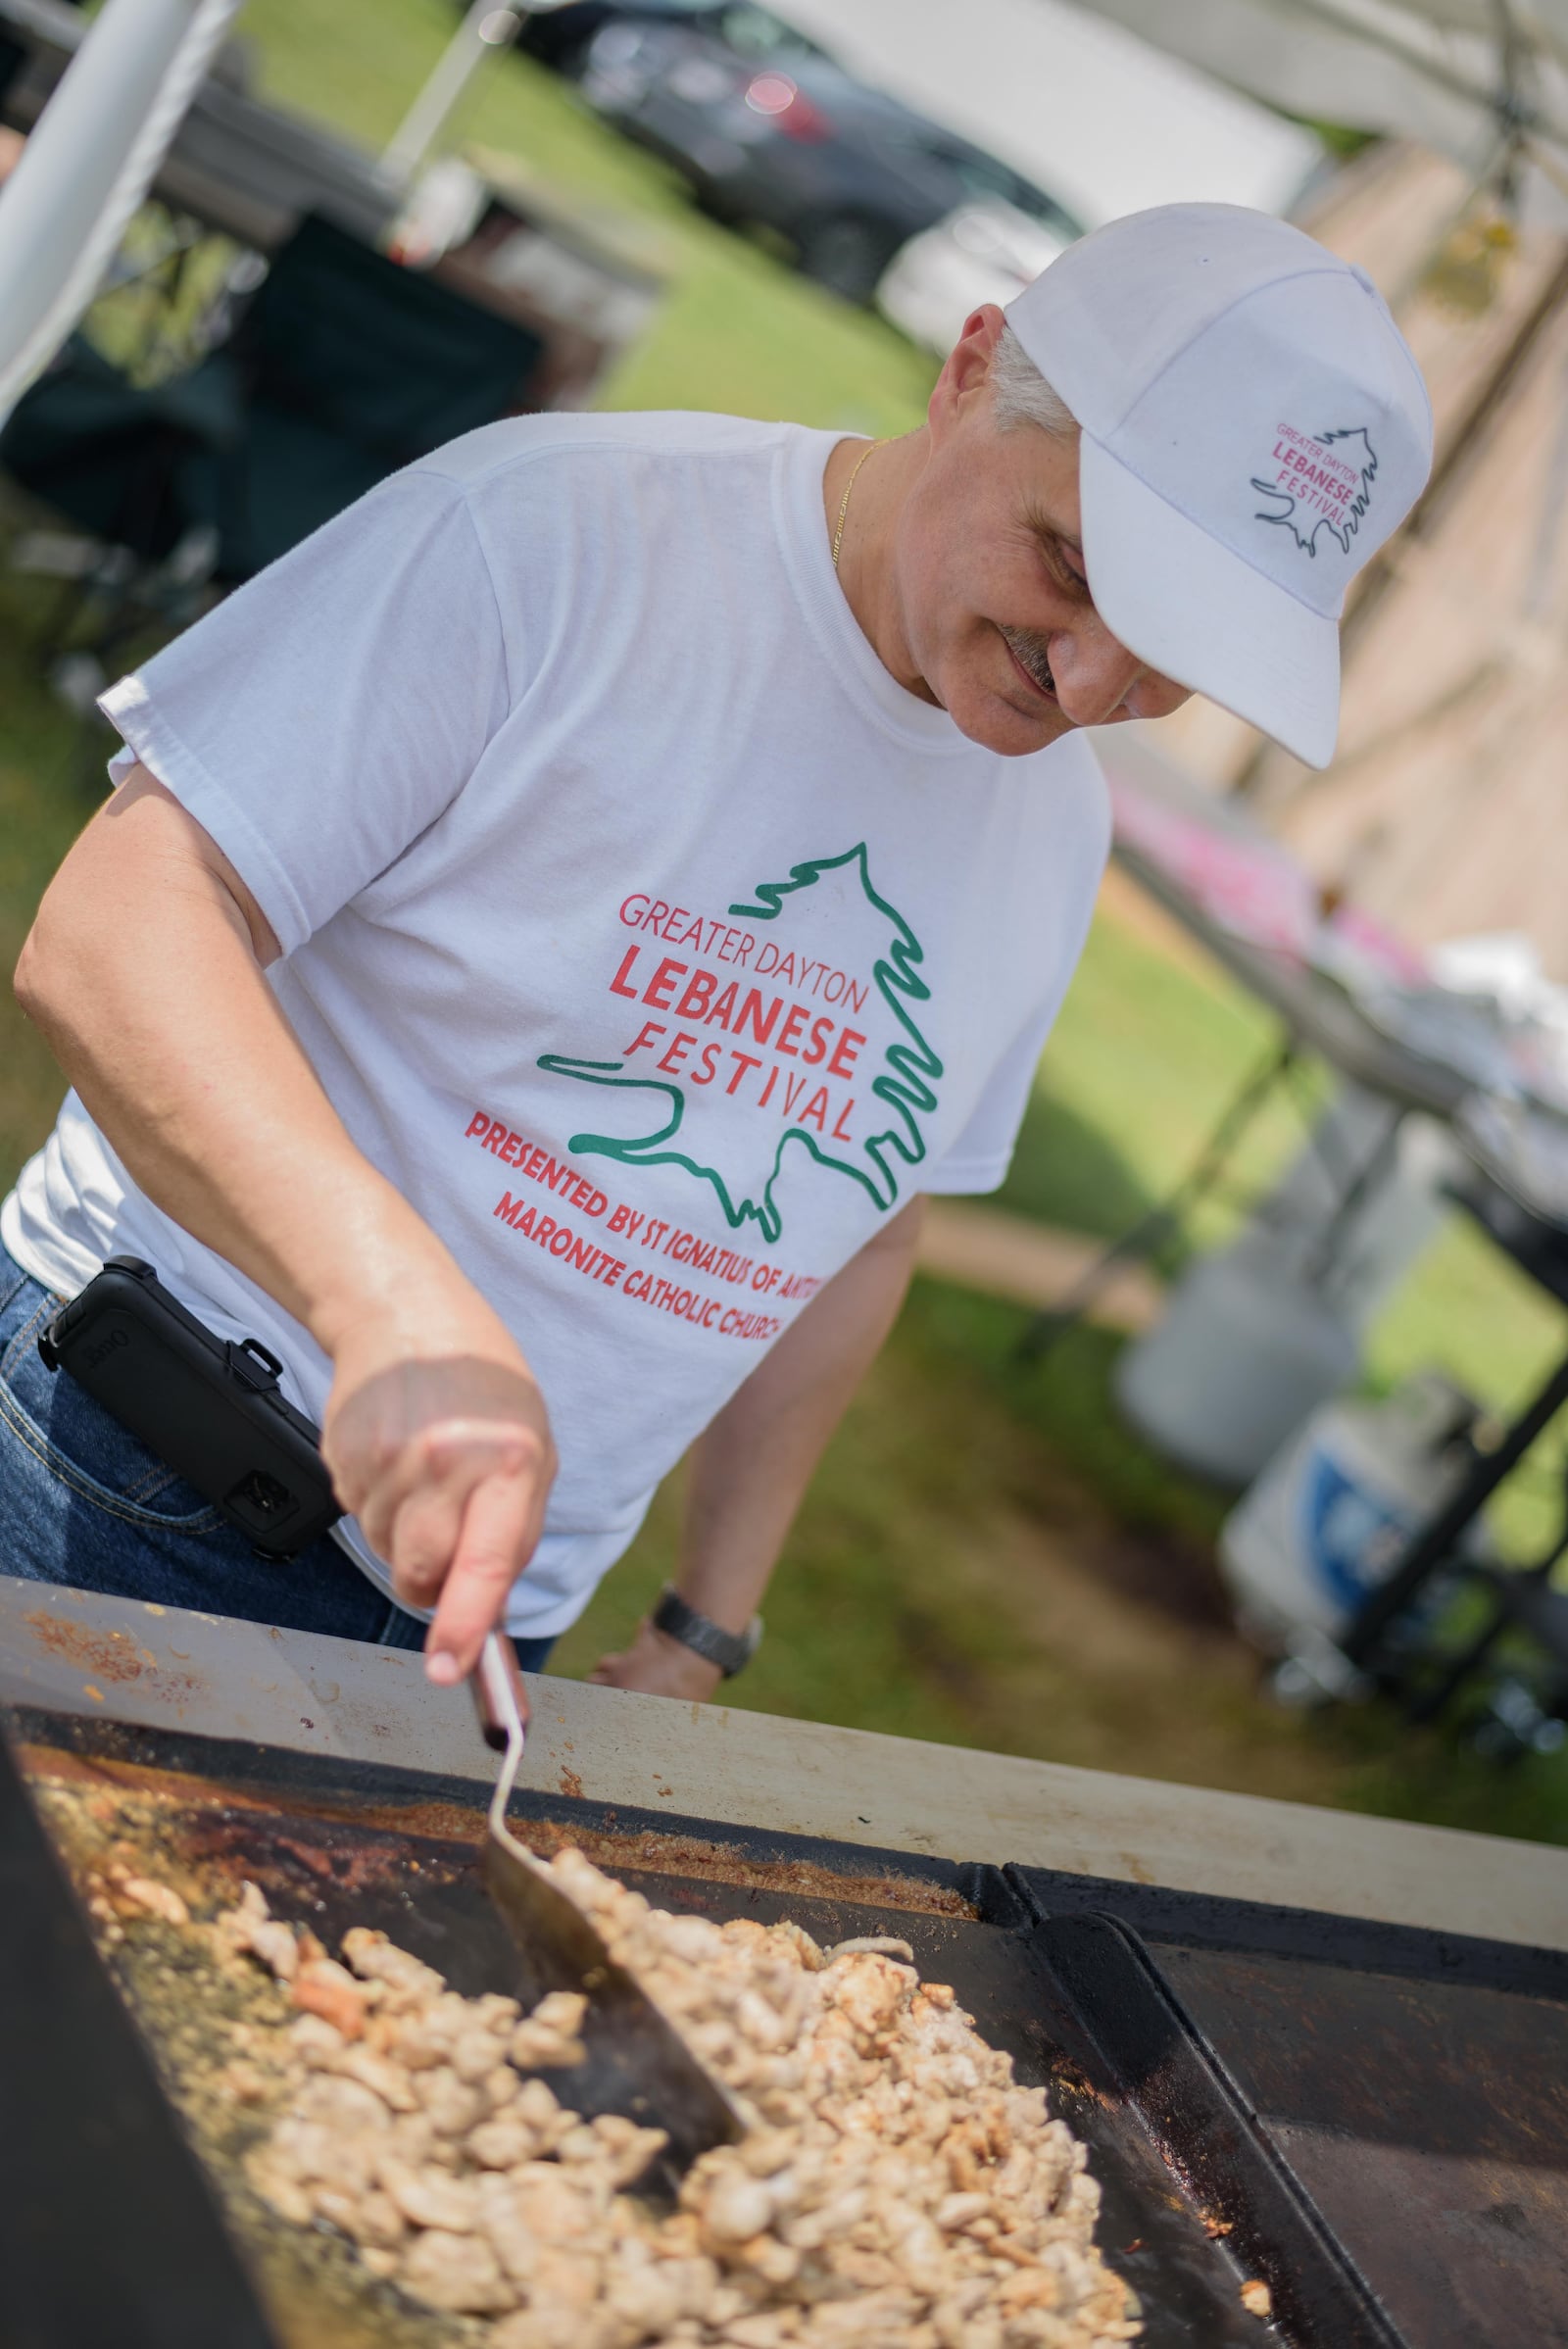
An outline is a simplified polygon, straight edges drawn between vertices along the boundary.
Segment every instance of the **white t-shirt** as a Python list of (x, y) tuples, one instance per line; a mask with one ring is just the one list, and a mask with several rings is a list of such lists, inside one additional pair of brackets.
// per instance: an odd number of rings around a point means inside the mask
[[(523, 417), (480, 429), (381, 485), (104, 697), (127, 747), (204, 826), (253, 891), (284, 949), (270, 983), (354, 1142), (413, 1203), (514, 1330), (546, 1395), (562, 1461), (538, 1552), (511, 1597), (509, 1627), (531, 1636), (564, 1629), (637, 1530), (656, 1485), (816, 1292), (913, 1193), (988, 1191), (1004, 1175), (1037, 1059), (1081, 949), (1108, 841), (1106, 799), (1093, 753), (1077, 735), (1020, 760), (993, 757), (889, 676), (852, 616), (831, 565), (820, 480), (836, 435), (707, 416)], [(330, 1366), (307, 1333), (252, 1283), (150, 1203), (74, 1096), (0, 1213), (4, 1243), (35, 1277), (73, 1294), (115, 1252), (142, 1255), (220, 1336), (256, 1335), (286, 1364), (285, 1393), (318, 1420)], [(345, 1542), (384, 1588), (388, 1577), (354, 1525)]]

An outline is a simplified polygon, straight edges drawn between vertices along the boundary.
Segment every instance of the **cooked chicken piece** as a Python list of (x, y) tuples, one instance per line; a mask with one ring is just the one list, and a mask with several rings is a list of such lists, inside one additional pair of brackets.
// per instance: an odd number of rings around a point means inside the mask
[(307, 2066), (325, 2069), (331, 2067), (348, 2046), (344, 2036), (335, 2027), (320, 2016), (306, 2012), (299, 2015), (289, 2026), (285, 2034), (289, 2047)]
[(492, 2329), (489, 2349), (593, 2349), (584, 2329), (583, 2313), (558, 2302), (527, 2309), (506, 2319)]
[(383, 1983), (388, 1994), (387, 2003), (394, 2008), (420, 2003), (439, 1994), (446, 1988), (443, 1977), (392, 1943), (384, 1933), (358, 1927), (344, 1935), (342, 1946), (347, 1963), (361, 1979)]
[(438, 2136), (461, 2139), (489, 2115), (489, 2106), (479, 2089), (463, 2080), (449, 2064), (413, 2075), (417, 2096), (425, 2116)]
[(415, 2171), (394, 2157), (383, 2154), (376, 2163), (376, 2175), (381, 2186), (400, 2213), (415, 2226), (464, 2234), (477, 2229), (480, 2217), (480, 2201), (476, 2180), (458, 2177), (433, 2164)]
[(667, 2132), (659, 2129), (644, 2129), (618, 2115), (602, 2115), (592, 2124), (600, 2148), (600, 2159), (612, 2187), (630, 2186), (643, 2176), (649, 2165), (668, 2142)]
[(522, 2069), (545, 2069), (573, 2066), (583, 2060), (585, 2050), (578, 2034), (589, 2001), (579, 1993), (556, 1992), (546, 1995), (528, 2018), (518, 2024), (511, 2039), (510, 2051), (513, 2062)]
[(368, 2000), (366, 1986), (336, 1961), (322, 1957), (301, 1963), (293, 1979), (294, 2005), (328, 2022), (347, 2039), (360, 2038), (365, 2029)]
[(515, 2308), (518, 2294), (504, 2275), (488, 2242), (481, 2238), (430, 2228), (416, 2236), (401, 2260), (397, 2279), (411, 2296), (430, 2307), (462, 2314), (490, 2315)]
[(381, 2143), (390, 2115), (382, 2100), (364, 2083), (318, 2071), (312, 2074), (300, 2090), (293, 2105), (294, 2114), (310, 2122), (319, 2124), (346, 2142), (363, 2135)]
[(507, 2172), (532, 2157), (539, 2148), (538, 2135), (514, 2112), (506, 2112), (477, 2126), (467, 2137), (467, 2151), (486, 2171)]
[(517, 2207), (534, 2234), (543, 2243), (565, 2242), (588, 2236), (594, 2226), (593, 2198), (583, 2190), (583, 2180), (574, 2180), (554, 2162), (527, 2162), (510, 2173)]
[(259, 1887), (247, 1880), (237, 1906), (218, 1918), (215, 1929), (222, 1947), (235, 1954), (249, 1952), (257, 1956), (280, 1981), (292, 1982), (300, 1964), (299, 1946), (293, 1929), (282, 1921), (272, 1919), (267, 1902)]
[(374, 2095), (394, 2113), (412, 2113), (419, 2108), (419, 2100), (406, 2072), (394, 2062), (362, 2045), (348, 2044), (331, 2060), (329, 2068), (342, 2080), (356, 2082)]
[(120, 1898), (173, 1926), (184, 1926), (190, 1923), (189, 1909), (181, 1895), (171, 1886), (119, 1869), (111, 1870), (111, 1881)]
[[(290, 2115), (278, 2122), (268, 2143), (270, 2161), (284, 2175), (305, 2183), (317, 2179), (338, 2183), (368, 2183), (368, 2166), (362, 2161), (357, 2140), (335, 2129), (328, 2122)], [(359, 2173), (351, 2179), (344, 2176), (349, 2169)]]

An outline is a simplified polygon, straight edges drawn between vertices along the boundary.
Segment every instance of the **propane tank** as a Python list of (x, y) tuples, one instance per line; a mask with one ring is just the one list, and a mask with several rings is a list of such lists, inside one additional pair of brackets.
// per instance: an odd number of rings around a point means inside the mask
[[(1336, 1639), (1373, 1590), (1395, 1569), (1413, 1535), (1450, 1495), (1472, 1457), (1468, 1441), (1480, 1407), (1442, 1373), (1431, 1371), (1415, 1375), (1385, 1400), (1339, 1399), (1320, 1406), (1272, 1459), (1228, 1518), (1219, 1537), (1220, 1563), (1243, 1634), (1268, 1652), (1286, 1652), (1302, 1633)], [(1484, 1553), (1488, 1541), (1478, 1518), (1462, 1544), (1470, 1554)]]
[(1400, 1114), (1379, 1097), (1346, 1081), (1317, 1122), (1311, 1141), (1228, 1246), (1192, 1263), (1172, 1290), (1163, 1319), (1123, 1350), (1115, 1372), (1115, 1397), (1134, 1427), (1157, 1449), (1197, 1472), (1239, 1488), (1250, 1483), (1315, 1408), (1356, 1382), (1366, 1327), (1438, 1230), (1445, 1209), (1440, 1187), (1455, 1156), (1451, 1137), (1430, 1120)]
[(1255, 1479), (1315, 1407), (1355, 1381), (1359, 1366), (1359, 1341), (1336, 1308), (1316, 1289), (1291, 1277), (1283, 1264), (1249, 1234), (1231, 1248), (1198, 1260), (1182, 1278), (1163, 1320), (1119, 1354), (1113, 1378), (1115, 1398), (1129, 1423), (1156, 1448), (1190, 1470), (1238, 1490)]

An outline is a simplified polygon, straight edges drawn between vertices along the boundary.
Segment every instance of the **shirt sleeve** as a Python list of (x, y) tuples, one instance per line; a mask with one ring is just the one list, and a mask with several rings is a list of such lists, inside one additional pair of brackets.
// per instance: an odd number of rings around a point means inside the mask
[(208, 832), (254, 895), (286, 954), (298, 948), (437, 818), (466, 783), (510, 708), (505, 641), (490, 573), (461, 488), (439, 473), (415, 469), (392, 477), (245, 585), (146, 664), (109, 689), (99, 704), (126, 746), (110, 764), (117, 784), (139, 759)]
[(956, 1196), (994, 1192), (1005, 1179), (1033, 1087), (1036, 1071), (1062, 998), (1058, 993), (1046, 1013), (1034, 1021), (999, 1063), (969, 1122), (953, 1147), (920, 1180), (918, 1188), (930, 1196)]

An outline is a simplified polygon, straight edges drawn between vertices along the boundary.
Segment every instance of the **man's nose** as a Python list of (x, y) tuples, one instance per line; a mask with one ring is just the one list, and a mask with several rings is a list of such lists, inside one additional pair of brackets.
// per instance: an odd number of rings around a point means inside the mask
[(1171, 714), (1191, 698), (1190, 689), (1152, 669), (1141, 668), (1134, 686), (1124, 698), (1128, 716), (1140, 719), (1152, 719)]
[(1137, 659), (1096, 618), (1056, 635), (1050, 643), (1052, 673), (1059, 706), (1074, 725), (1091, 726), (1108, 722), (1145, 674)]
[(1050, 655), (1058, 703), (1066, 716), (1077, 726), (1107, 724), (1119, 716), (1153, 718), (1168, 714), (1189, 698), (1188, 690), (1140, 662), (1097, 617), (1084, 626), (1063, 632), (1051, 642)]

